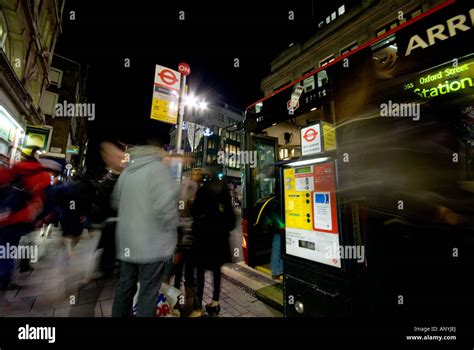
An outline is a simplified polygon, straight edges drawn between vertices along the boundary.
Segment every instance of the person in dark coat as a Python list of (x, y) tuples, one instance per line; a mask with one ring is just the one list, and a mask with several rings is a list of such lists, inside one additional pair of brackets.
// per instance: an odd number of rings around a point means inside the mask
[(92, 207), (92, 203), (95, 195), (93, 186), (90, 182), (79, 176), (75, 176), (73, 179), (62, 185), (58, 189), (57, 197), (60, 210), (60, 222), (63, 233), (64, 241), (69, 256), (71, 257), (73, 248), (79, 241), (87, 218), (90, 214)]
[(191, 213), (193, 217), (193, 246), (191, 252), (191, 261), (197, 272), (196, 286), (197, 288), (195, 309), (190, 317), (200, 317), (202, 314), (202, 303), (205, 278), (204, 280), (205, 270), (211, 270), (213, 274), (213, 301), (205, 306), (209, 315), (217, 315), (220, 310), (219, 302), (221, 275), (221, 266), (226, 263), (231, 262), (231, 256), (229, 242), (230, 231), (235, 227), (235, 216), (232, 207), (231, 199), (227, 185), (217, 177), (217, 169), (212, 169), (210, 179), (197, 191), (196, 196), (191, 209)]
[(107, 276), (113, 273), (115, 261), (115, 234), (117, 218), (117, 211), (111, 208), (110, 202), (113, 189), (120, 175), (112, 172), (109, 172), (102, 182), (98, 185), (97, 201), (93, 211), (92, 220), (94, 222), (103, 224), (102, 232), (97, 249), (102, 249), (101, 259), (100, 257), (99, 267), (104, 276)]

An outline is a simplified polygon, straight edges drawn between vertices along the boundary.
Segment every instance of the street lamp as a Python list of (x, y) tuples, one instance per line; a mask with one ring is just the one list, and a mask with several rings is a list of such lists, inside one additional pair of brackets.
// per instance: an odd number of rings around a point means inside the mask
[(197, 98), (193, 95), (188, 95), (184, 97), (184, 103), (186, 107), (190, 107), (192, 108), (196, 107), (198, 102)]
[(201, 100), (198, 104), (198, 108), (201, 110), (206, 110), (208, 105), (206, 101), (205, 103), (204, 99), (202, 102)]
[(207, 103), (205, 100), (200, 100), (195, 96), (191, 94), (184, 97), (184, 103), (186, 107), (189, 107), (201, 110), (203, 110), (207, 109), (208, 104)]

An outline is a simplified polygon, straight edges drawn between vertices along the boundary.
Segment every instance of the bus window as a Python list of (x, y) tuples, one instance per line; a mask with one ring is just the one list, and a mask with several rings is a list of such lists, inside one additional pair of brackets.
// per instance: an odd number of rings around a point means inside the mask
[(376, 44), (371, 47), (372, 51), (372, 56), (375, 62), (376, 67), (379, 72), (383, 72), (386, 74), (391, 71), (395, 68), (398, 60), (398, 48), (395, 36), (394, 34), (386, 39)]
[(253, 182), (253, 189), (252, 187), (254, 201), (254, 205), (256, 205), (258, 201), (270, 197), (274, 192), (276, 179), (275, 174), (275, 167), (274, 163), (276, 162), (275, 147), (275, 142), (264, 139), (254, 138), (253, 141), (253, 150), (256, 152), (257, 158), (256, 166), (251, 171)]

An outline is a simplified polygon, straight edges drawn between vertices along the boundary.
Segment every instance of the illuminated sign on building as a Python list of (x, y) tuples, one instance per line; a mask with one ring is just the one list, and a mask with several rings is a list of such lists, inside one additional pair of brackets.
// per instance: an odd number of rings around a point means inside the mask
[[(470, 30), (474, 24), (474, 8), (469, 11), (469, 19), (465, 14), (460, 14), (451, 18), (446, 21), (446, 25), (443, 23), (438, 24), (426, 30), (426, 33), (420, 33), (411, 37), (404, 56), (409, 56), (413, 50), (418, 48), (425, 49), (437, 43), (437, 41), (443, 41), (448, 39), (457, 35), (458, 32), (464, 32)], [(422, 34), (426, 34), (425, 38)]]
[(27, 126), (25, 139), (24, 140), (23, 147), (26, 148), (39, 147), (43, 151), (48, 151), (51, 129), (31, 126)]
[(474, 68), (473, 70), (474, 60), (472, 59), (466, 62), (458, 63), (455, 67), (452, 62), (451, 65), (444, 65), (444, 67), (439, 69), (424, 73), (414, 80), (404, 84), (404, 90), (410, 90), (414, 93), (423, 98), (430, 98), (461, 91), (473, 87)]

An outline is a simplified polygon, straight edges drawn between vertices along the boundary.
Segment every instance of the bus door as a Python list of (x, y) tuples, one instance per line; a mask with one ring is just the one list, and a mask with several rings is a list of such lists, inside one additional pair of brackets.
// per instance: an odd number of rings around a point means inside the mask
[(263, 229), (263, 220), (265, 216), (265, 209), (268, 209), (271, 202), (275, 197), (275, 190), (278, 183), (275, 164), (277, 161), (278, 143), (278, 139), (270, 137), (251, 134), (247, 136), (248, 147), (246, 147), (248, 159), (254, 162), (245, 162), (244, 191), (246, 195), (244, 199), (245, 205), (243, 212), (243, 250), (245, 262), (251, 267), (268, 265), (270, 261), (272, 242), (273, 235)]

